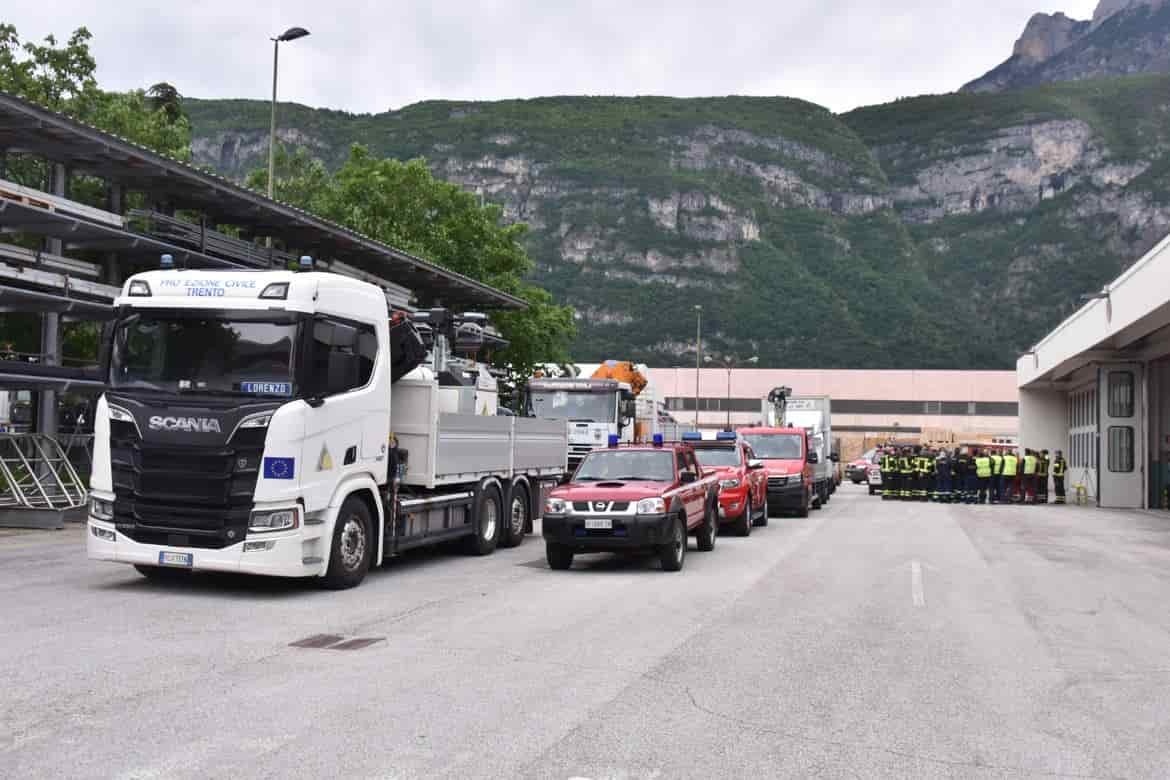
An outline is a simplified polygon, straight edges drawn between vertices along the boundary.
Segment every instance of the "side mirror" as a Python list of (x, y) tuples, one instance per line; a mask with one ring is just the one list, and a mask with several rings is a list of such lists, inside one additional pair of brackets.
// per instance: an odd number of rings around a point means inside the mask
[(679, 481), (683, 484), (691, 484), (697, 482), (698, 477), (694, 471), (684, 471), (679, 473)]
[(761, 470), (765, 468), (765, 464), (760, 460), (753, 459), (748, 461), (747, 465), (749, 470), (754, 471)]
[(818, 453), (814, 452), (810, 452), (807, 457), (807, 463), (814, 465), (819, 464), (820, 460)]

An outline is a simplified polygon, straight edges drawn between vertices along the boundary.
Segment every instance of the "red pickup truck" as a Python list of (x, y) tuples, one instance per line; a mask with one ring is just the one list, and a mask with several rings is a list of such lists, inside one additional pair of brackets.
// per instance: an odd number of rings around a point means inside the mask
[(763, 462), (756, 459), (748, 445), (734, 432), (689, 432), (683, 434), (683, 441), (692, 445), (701, 466), (718, 474), (720, 480), (719, 509), (720, 521), (723, 526), (729, 526), (737, 536), (749, 536), (753, 525), (763, 525), (767, 516), (767, 478)]
[(570, 569), (575, 553), (656, 550), (664, 571), (680, 571), (684, 564), (689, 535), (695, 534), (699, 551), (713, 550), (718, 532), (719, 478), (715, 472), (706, 473), (697, 461), (692, 447), (688, 444), (660, 444), (613, 447), (590, 452), (581, 463), (570, 482), (551, 491), (545, 503), (542, 527), (549, 567), (558, 570)]
[[(769, 516), (785, 510), (794, 511), (798, 517), (808, 517), (814, 491), (812, 466), (819, 462), (818, 453), (810, 451), (808, 432), (802, 428), (745, 428), (738, 430), (739, 434), (751, 448), (756, 457), (763, 461), (767, 474), (767, 503)], [(822, 502), (818, 502), (814, 505), (819, 509)]]

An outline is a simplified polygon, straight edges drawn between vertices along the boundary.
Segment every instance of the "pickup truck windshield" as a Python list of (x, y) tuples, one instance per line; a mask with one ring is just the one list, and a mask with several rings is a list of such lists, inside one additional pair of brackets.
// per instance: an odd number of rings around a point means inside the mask
[(165, 392), (288, 397), (294, 393), (293, 369), (298, 325), (296, 318), (287, 315), (258, 317), (254, 314), (225, 312), (209, 313), (144, 313), (122, 319), (115, 332), (111, 357), (110, 385), (115, 388), (138, 388)]
[(551, 391), (547, 392), (535, 392), (532, 397), (534, 415), (539, 418), (550, 419), (563, 419), (610, 423), (615, 422), (616, 402), (614, 394), (580, 392)]
[(695, 453), (700, 465), (709, 468), (724, 468), (737, 466), (741, 464), (739, 449), (734, 447), (730, 448), (696, 448)]
[(798, 460), (803, 457), (801, 436), (794, 434), (748, 434), (743, 437), (751, 447), (757, 458), (768, 460)]
[(622, 450), (594, 451), (584, 459), (574, 479), (575, 482), (603, 481), (647, 481), (671, 483), (675, 481), (674, 468), (674, 455), (672, 451)]

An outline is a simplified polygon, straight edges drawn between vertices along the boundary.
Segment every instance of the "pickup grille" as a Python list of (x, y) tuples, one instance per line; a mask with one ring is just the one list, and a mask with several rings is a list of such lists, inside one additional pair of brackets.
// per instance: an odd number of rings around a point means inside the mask
[(246, 429), (239, 431), (228, 445), (219, 447), (171, 447), (143, 443), (131, 423), (113, 422), (111, 426), (111, 463), (115, 497), (114, 508), (115, 522), (120, 532), (141, 543), (178, 545), (216, 549), (238, 543), (245, 538), (263, 451), (265, 429)]
[(789, 484), (798, 481), (799, 477), (797, 476), (790, 477), (786, 476), (773, 476), (768, 478), (768, 488), (783, 487)]
[[(608, 502), (602, 501), (602, 502), (573, 502), (573, 508), (575, 512), (590, 513), (625, 512), (629, 509), (630, 503), (621, 501), (613, 502)], [(595, 507), (598, 503), (602, 503), (606, 506), (600, 510)]]

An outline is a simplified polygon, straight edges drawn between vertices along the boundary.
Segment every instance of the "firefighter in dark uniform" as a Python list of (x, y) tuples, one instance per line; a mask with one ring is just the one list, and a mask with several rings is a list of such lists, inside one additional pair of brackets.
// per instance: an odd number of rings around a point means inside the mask
[(934, 479), (934, 458), (931, 450), (924, 447), (921, 452), (919, 460), (919, 466), (920, 486), (918, 500), (921, 502), (929, 502), (933, 493)]
[(892, 447), (887, 447), (883, 451), (880, 461), (880, 469), (882, 481), (882, 500), (896, 499), (898, 495), (897, 472), (897, 457)]
[(935, 461), (936, 493), (936, 500), (940, 503), (950, 503), (952, 492), (952, 466), (949, 452), (944, 448), (939, 451)]
[(1037, 466), (1035, 504), (1047, 504), (1049, 501), (1049, 478), (1051, 461), (1048, 450), (1042, 450), (1039, 455)]
[(899, 499), (908, 501), (912, 499), (913, 491), (914, 469), (912, 451), (909, 447), (903, 449), (901, 457), (899, 459)]
[(1051, 470), (1052, 474), (1055, 497), (1054, 503), (1058, 505), (1064, 505), (1066, 502), (1065, 481), (1067, 470), (1067, 464), (1064, 458), (1062, 451), (1056, 451)]
[(956, 503), (968, 503), (968, 473), (972, 468), (972, 464), (968, 452), (964, 449), (959, 452), (955, 459), (955, 486), (954, 490)]

